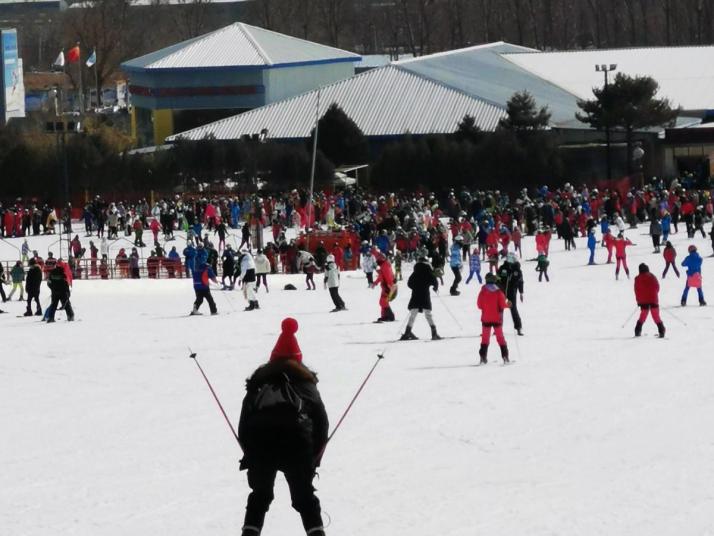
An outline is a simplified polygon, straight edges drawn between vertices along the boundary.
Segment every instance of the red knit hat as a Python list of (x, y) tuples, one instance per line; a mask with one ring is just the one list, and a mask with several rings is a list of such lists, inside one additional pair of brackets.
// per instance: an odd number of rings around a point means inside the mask
[(293, 318), (288, 317), (283, 320), (281, 326), (282, 331), (271, 354), (270, 361), (275, 361), (281, 359), (293, 359), (299, 362), (302, 362), (302, 353), (295, 335), (298, 329), (298, 322)]

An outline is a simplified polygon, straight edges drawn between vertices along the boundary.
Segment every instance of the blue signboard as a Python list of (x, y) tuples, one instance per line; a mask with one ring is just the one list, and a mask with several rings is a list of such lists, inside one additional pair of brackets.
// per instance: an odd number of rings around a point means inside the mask
[(0, 44), (2, 53), (0, 57), (0, 75), (2, 79), (2, 95), (0, 95), (0, 122), (4, 123), (11, 118), (25, 116), (25, 100), (23, 79), (22, 62), (18, 56), (18, 43), (16, 29), (1, 29), (0, 34)]

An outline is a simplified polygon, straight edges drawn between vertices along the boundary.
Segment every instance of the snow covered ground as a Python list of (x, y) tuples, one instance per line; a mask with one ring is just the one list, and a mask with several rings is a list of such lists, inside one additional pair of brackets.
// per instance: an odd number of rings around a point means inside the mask
[[(245, 474), (238, 471), (239, 450), (188, 352), (194, 350), (235, 424), (247, 376), (270, 356), (283, 316), (293, 315), (301, 324), (297, 335), (307, 364), (320, 372), (320, 389), (334, 425), (381, 350), (386, 356), (327, 451), (317, 484), (331, 535), (488, 536), (714, 535), (714, 376), (712, 307), (699, 307), (693, 294), (688, 308), (677, 306), (684, 281), (669, 273), (660, 293), (668, 339), (657, 340), (655, 324), (647, 323), (642, 339), (632, 338), (634, 320), (621, 327), (635, 308), (631, 280), (615, 281), (613, 264), (588, 267), (584, 239), (578, 239), (578, 251), (568, 252), (555, 240), (551, 255), (551, 283), (538, 283), (533, 262), (524, 262), (526, 285), (522, 312), (526, 336), (515, 340), (509, 316), (505, 325), (514, 366), (500, 367), (497, 346), (492, 343), (489, 366), (476, 368), (479, 324), (474, 300), (479, 287), (473, 281), (459, 296), (434, 298), (434, 314), (444, 341), (396, 343), (409, 295), (404, 285), (394, 305), (398, 322), (376, 326), (378, 290), (369, 291), (360, 273), (343, 273), (342, 293), (350, 311), (332, 315), (328, 291), (305, 292), (300, 276), (271, 276), (271, 293), (259, 293), (261, 311), (245, 313), (239, 292), (214, 292), (221, 316), (186, 317), (194, 295), (188, 280), (76, 282), (72, 299), (79, 322), (44, 325), (34, 318), (16, 318), (24, 309), (18, 302), (2, 304), (0, 375), (0, 534), (16, 536), (73, 535), (229, 536), (239, 534), (248, 490)], [(299, 516), (291, 509), (287, 487), (280, 477), (264, 534), (301, 535)], [(647, 261), (659, 277), (664, 264), (640, 229), (626, 233), (638, 246), (631, 249), (630, 265), (634, 278), (639, 262)], [(714, 304), (713, 261), (704, 263), (705, 292)], [(682, 261), (688, 242), (681, 232), (672, 237)], [(2, 241), (0, 259), (17, 258), (14, 248)], [(710, 244), (701, 237), (695, 240), (703, 256), (710, 255)], [(524, 259), (535, 257), (533, 239), (526, 238)], [(414, 331), (425, 339), (429, 329), (420, 317)], [(29, 243), (46, 255), (46, 237)], [(290, 280), (299, 291), (281, 290)], [(597, 261), (604, 262), (605, 249), (598, 249)]]

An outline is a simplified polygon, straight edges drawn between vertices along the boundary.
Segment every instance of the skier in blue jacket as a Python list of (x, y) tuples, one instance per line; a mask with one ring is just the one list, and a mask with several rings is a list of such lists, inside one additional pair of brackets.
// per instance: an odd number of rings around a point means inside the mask
[(454, 275), (454, 281), (450, 289), (450, 294), (453, 296), (457, 296), (461, 293), (458, 290), (458, 286), (462, 278), (461, 273), (461, 268), (463, 264), (461, 252), (462, 254), (463, 244), (462, 246), (463, 239), (461, 235), (457, 235), (455, 238), (450, 250), (450, 266)]
[(191, 277), (194, 271), (195, 265), (196, 250), (190, 242), (184, 250), (183, 249), (183, 254), (185, 258), (185, 269), (186, 277)]
[(214, 315), (218, 314), (216, 305), (210, 291), (210, 283), (211, 281), (217, 284), (216, 276), (211, 267), (205, 262), (201, 262), (193, 272), (193, 284), (196, 297), (193, 308), (190, 315), (200, 315), (199, 309), (205, 299), (208, 302), (211, 314)]
[(595, 235), (595, 227), (589, 229), (587, 240), (587, 246), (590, 251), (590, 255), (588, 265), (594, 265), (596, 264), (594, 259), (597, 242)]
[(687, 257), (682, 262), (682, 266), (687, 267), (687, 278), (681, 301), (681, 306), (686, 306), (687, 299), (690, 288), (696, 288), (697, 290), (700, 306), (706, 306), (702, 288), (702, 281), (701, 268), (703, 260), (699, 254), (698, 254), (696, 246), (690, 245), (688, 249), (689, 253)]
[(481, 273), (481, 262), (479, 252), (479, 248), (475, 247), (470, 258), (470, 272), (468, 277), (465, 283), (469, 284), (472, 279), (475, 274), (479, 283), (479, 284), (483, 284)]

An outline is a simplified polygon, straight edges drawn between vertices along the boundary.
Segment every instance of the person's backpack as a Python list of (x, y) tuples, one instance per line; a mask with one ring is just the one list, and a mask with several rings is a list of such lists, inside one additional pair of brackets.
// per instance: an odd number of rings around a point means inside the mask
[(284, 372), (276, 379), (260, 387), (252, 402), (251, 413), (253, 422), (261, 428), (293, 428), (307, 418), (304, 409), (304, 402), (296, 390), (289, 376)]

